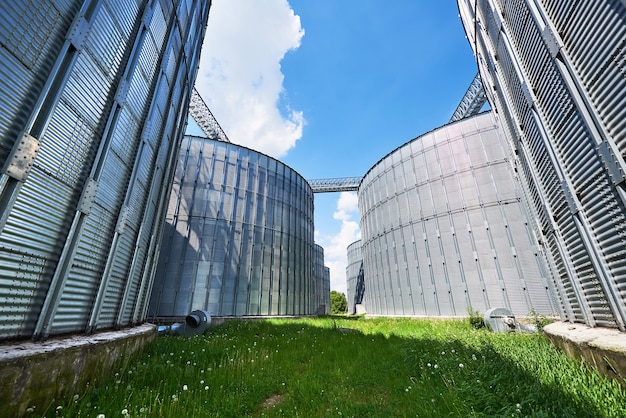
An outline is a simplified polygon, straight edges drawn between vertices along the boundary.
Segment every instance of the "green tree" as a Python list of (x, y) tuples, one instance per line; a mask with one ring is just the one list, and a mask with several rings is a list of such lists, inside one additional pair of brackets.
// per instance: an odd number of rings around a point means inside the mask
[(345, 314), (347, 310), (347, 300), (345, 294), (332, 290), (330, 294), (331, 310), (331, 314)]

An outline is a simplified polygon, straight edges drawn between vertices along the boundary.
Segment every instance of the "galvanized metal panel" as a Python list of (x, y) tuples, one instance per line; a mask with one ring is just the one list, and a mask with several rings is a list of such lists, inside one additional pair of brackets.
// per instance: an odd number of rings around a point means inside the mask
[[(559, 295), (563, 315), (574, 321), (582, 320), (591, 325), (625, 326), (626, 308), (620, 289), (624, 281), (618, 262), (616, 271), (612, 270), (612, 261), (618, 259), (625, 245), (619, 238), (623, 229), (624, 205), (615, 185), (623, 180), (624, 162), (614, 156), (621, 145), (623, 132), (616, 132), (613, 127), (621, 126), (624, 95), (619, 85), (625, 81), (620, 71), (625, 31), (624, 20), (626, 13), (623, 2), (609, 1), (596, 4), (586, 3), (573, 8), (570, 3), (545, 0), (531, 8), (522, 0), (505, 2), (501, 5), (505, 35), (491, 42), (480, 38), (476, 45), (481, 54), (497, 52), (500, 74), (494, 73), (495, 67), (483, 67), (491, 73), (487, 79), (498, 84), (497, 102), (491, 105), (502, 110), (513, 132), (519, 128), (513, 120), (518, 120), (525, 135), (522, 139), (528, 146), (530, 160), (521, 159), (521, 163), (530, 165), (523, 168), (541, 225), (552, 270), (556, 275), (554, 286)], [(478, 15), (487, 16), (493, 11), (481, 2)], [(610, 117), (619, 117), (616, 123)]]
[[(515, 184), (504, 146), (506, 139), (490, 115), (486, 114), (454, 124), (454, 133), (447, 133), (448, 126), (414, 140), (430, 147), (421, 148), (408, 143), (387, 157), (403, 155), (401, 148), (416, 150), (411, 159), (403, 160), (402, 164), (416, 165), (423, 160), (430, 170), (415, 174), (418, 188), (407, 188), (395, 181), (395, 171), (385, 172), (382, 176), (371, 169), (363, 179), (358, 193), (362, 225), (372, 225), (362, 229), (364, 265), (367, 271), (366, 294), (367, 312), (376, 314), (423, 315), (466, 315), (468, 305), (483, 310), (491, 306), (510, 306), (521, 315), (526, 315), (533, 306), (523, 287), (516, 253), (534, 253), (532, 236), (527, 232), (513, 240), (508, 228), (511, 223), (525, 224), (528, 218), (518, 215), (525, 210), (515, 192), (520, 190)], [(454, 151), (466, 147), (471, 160), (471, 170), (459, 171), (455, 166)], [(538, 294), (544, 300), (536, 308), (552, 314), (549, 291), (544, 284)], [(528, 275), (539, 276), (542, 260), (537, 259), (533, 265), (528, 266)], [(376, 189), (381, 184), (386, 185), (386, 194), (394, 198), (379, 200), (380, 195)], [(406, 233), (400, 222), (414, 224)], [(377, 304), (377, 295), (369, 296), (370, 291), (380, 294), (381, 304)], [(385, 228), (379, 228), (376, 224), (384, 222)], [(507, 216), (509, 208), (517, 212)]]
[[(138, 181), (129, 195), (126, 186), (134, 163), (133, 158), (148, 102), (148, 95), (134, 99), (147, 91), (140, 77), (132, 77), (133, 70), (157, 67), (145, 64), (132, 69), (132, 59), (125, 61), (135, 41), (129, 38), (140, 25), (142, 2), (105, 2), (97, 11), (93, 21), (80, 20), (88, 30), (82, 39), (70, 39), (82, 52), (65, 61), (56, 80), (68, 80), (60, 88), (60, 99), (40, 117), (38, 129), (44, 130), (39, 151), (30, 172), (14, 190), (16, 197), (0, 237), (0, 248), (5, 248), (6, 260), (20, 260), (16, 271), (35, 271), (18, 284), (18, 292), (28, 296), (29, 303), (13, 309), (14, 321), (0, 331), (3, 339), (32, 335), (38, 315), (42, 317), (36, 327), (41, 335), (81, 331), (95, 318), (97, 327), (114, 326), (131, 321), (131, 310), (136, 321), (142, 318), (132, 306), (150, 291), (144, 282), (151, 281), (149, 251), (153, 251), (159, 218), (162, 184), (155, 188), (150, 182), (162, 182), (164, 163), (174, 151), (169, 140), (157, 159), (155, 148), (147, 148), (138, 167)], [(46, 77), (61, 48), (65, 34), (79, 5), (57, 2), (61, 15), (49, 7), (52, 3), (40, 1), (35, 8), (29, 3), (0, 6), (0, 22), (26, 22), (32, 19), (39, 23), (19, 27), (39, 27), (39, 31), (30, 32), (32, 38), (22, 37), (19, 45), (8, 39), (3, 45), (13, 45), (14, 50), (0, 49), (8, 57), (29, 45), (30, 55), (20, 55), (21, 59), (28, 59), (32, 70)], [(179, 95), (168, 101), (156, 122), (161, 133), (165, 125), (177, 135), (181, 132), (185, 110), (181, 104), (189, 100)], [(15, 121), (24, 120), (24, 109), (32, 107), (45, 79), (37, 80), (18, 63), (23, 75), (15, 75), (12, 80), (24, 80), (23, 85), (34, 89), (33, 99), (18, 90), (11, 92), (13, 99), (23, 102), (27, 106), (14, 109)], [(206, 20), (208, 12), (207, 2), (194, 2), (192, 20)], [(119, 222), (124, 213), (123, 199), (129, 199), (126, 206), (144, 212), (144, 217), (128, 216), (126, 228)], [(131, 63), (125, 77), (133, 80), (128, 91), (122, 81), (122, 64)], [(15, 36), (20, 31), (8, 31), (6, 25), (0, 24), (0, 36)], [(138, 54), (161, 54), (161, 47), (147, 51), (139, 43)], [(154, 22), (160, 33), (156, 36), (162, 44), (165, 35), (163, 22)], [(130, 102), (114, 91), (119, 88), (131, 97)], [(161, 142), (155, 131), (149, 139), (156, 145)], [(25, 15), (22, 20), (8, 19), (12, 13)], [(102, 138), (105, 126), (111, 126), (106, 138)], [(42, 60), (36, 55), (41, 52), (41, 57), (52, 57), (51, 61)], [(120, 234), (117, 240), (112, 239), (116, 229)], [(82, 192), (90, 202), (80, 200)], [(57, 17), (46, 20), (49, 12)], [(195, 46), (193, 54), (198, 55), (200, 50)], [(6, 110), (13, 106), (8, 100)], [(11, 61), (2, 59), (3, 66)], [(97, 291), (102, 290), (102, 301)], [(110, 255), (118, 259), (107, 260)]]
[[(314, 313), (321, 301), (319, 278), (323, 276), (323, 263), (314, 268), (307, 249), (312, 247), (312, 234), (302, 227), (312, 221), (312, 207), (307, 202), (313, 195), (306, 181), (284, 183), (284, 173), (289, 172), (289, 177), (298, 178), (297, 174), (282, 164), (249, 150), (229, 144), (188, 137), (185, 142), (180, 158), (175, 183), (181, 183), (182, 191), (172, 195), (171, 199), (181, 202), (170, 206), (180, 208), (179, 216), (170, 218), (186, 231), (189, 227), (191, 234), (181, 240), (197, 250), (181, 253), (169, 252), (166, 264), (179, 263), (184, 259), (193, 265), (207, 261), (210, 265), (210, 274), (191, 273), (197, 286), (208, 289), (203, 309), (208, 309), (215, 315), (297, 314)], [(159, 265), (150, 311), (154, 314), (167, 316), (178, 313), (163, 311), (169, 307), (159, 303), (159, 295), (169, 279), (163, 272), (171, 272), (168, 267)], [(179, 293), (178, 309), (192, 309), (191, 304), (203, 300), (198, 296)], [(256, 193), (242, 193), (241, 187), (256, 191)], [(249, 174), (242, 179), (240, 173), (244, 170)], [(209, 181), (198, 182), (199, 175)], [(254, 229), (248, 229), (249, 224), (256, 225)], [(298, 217), (292, 223), (290, 216)], [(217, 229), (208, 228), (212, 223)]]
[[(4, 110), (0, 116), (0, 162), (4, 162), (14, 142), (25, 128), (36, 102), (53, 67), (55, 60), (61, 52), (69, 26), (80, 2), (61, 4), (49, 1), (41, 2), (26, 1), (22, 2), (3, 2), (0, 6), (0, 80), (4, 88), (0, 89), (0, 104)], [(35, 26), (39, 30), (32, 30)], [(46, 22), (45, 26), (39, 23)]]

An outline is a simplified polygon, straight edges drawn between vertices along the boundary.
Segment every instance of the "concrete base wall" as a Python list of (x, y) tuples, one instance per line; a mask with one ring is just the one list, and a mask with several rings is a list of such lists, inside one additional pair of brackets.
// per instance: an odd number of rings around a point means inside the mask
[(156, 326), (149, 324), (119, 331), (105, 332), (87, 336), (76, 336), (59, 339), (52, 339), (41, 343), (27, 342), (0, 345), (0, 417), (21, 417), (30, 408), (34, 408), (35, 414), (42, 414), (49, 406), (53, 409), (59, 404), (67, 402), (76, 394), (82, 393), (87, 384), (94, 386), (100, 381), (109, 377), (111, 373), (123, 366), (139, 351), (152, 341), (156, 334)]
[(556, 322), (548, 325), (544, 329), (544, 333), (553, 344), (563, 350), (570, 358), (579, 359), (584, 359), (586, 363), (594, 367), (602, 374), (609, 378), (618, 380), (622, 385), (626, 386), (626, 334), (615, 329), (599, 328), (591, 328), (585, 325), (560, 322)]

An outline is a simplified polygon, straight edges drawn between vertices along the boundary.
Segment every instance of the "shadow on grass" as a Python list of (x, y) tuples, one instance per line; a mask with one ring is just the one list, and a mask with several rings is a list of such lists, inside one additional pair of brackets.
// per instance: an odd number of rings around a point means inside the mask
[(598, 375), (581, 368), (552, 347), (542, 336), (498, 335), (472, 330), (466, 323), (399, 319), (372, 319), (330, 316), (316, 319), (275, 319), (260, 321), (231, 321), (210, 329), (206, 335), (189, 338), (161, 336), (125, 370), (119, 370), (110, 382), (91, 390), (64, 406), (64, 416), (104, 415), (157, 416), (200, 417), (207, 416), (430, 416), (570, 416), (585, 417), (626, 416), (626, 399), (620, 389)]
[[(368, 386), (372, 393), (404, 389), (404, 395), (413, 395), (413, 399), (409, 401), (403, 396), (397, 399), (408, 407), (402, 413), (426, 412), (436, 415), (471, 416), (571, 416), (584, 417), (625, 416), (624, 397), (619, 387), (582, 365), (574, 363), (553, 347), (540, 335), (494, 334), (485, 330), (477, 331), (458, 323), (455, 330), (464, 336), (442, 335), (437, 338), (427, 338), (428, 328), (433, 326), (433, 321), (413, 321), (399, 320), (405, 327), (426, 325), (426, 332), (419, 335), (395, 335), (392, 330), (365, 334), (359, 326), (370, 321), (360, 317), (331, 316), (334, 327), (328, 331), (328, 343), (332, 346), (355, 347), (351, 351), (343, 353), (345, 381)], [(276, 326), (284, 333), (296, 332), (300, 324), (284, 324)], [(333, 343), (332, 333), (338, 331), (345, 334), (347, 330), (355, 331), (335, 338)], [(401, 354), (402, 363), (396, 362)], [(433, 327), (439, 327), (436, 320)]]

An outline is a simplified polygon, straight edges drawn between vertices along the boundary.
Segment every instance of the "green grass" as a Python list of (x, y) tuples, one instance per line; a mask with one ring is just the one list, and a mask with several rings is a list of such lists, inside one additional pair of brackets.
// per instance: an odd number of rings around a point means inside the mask
[(206, 335), (189, 338), (161, 336), (124, 369), (116, 371), (111, 380), (76, 396), (58, 409), (55, 404), (46, 411), (47, 416), (115, 417), (130, 416), (171, 417), (240, 416), (367, 417), (522, 416), (545, 417), (626, 417), (626, 397), (619, 383), (605, 379), (582, 364), (569, 360), (541, 335), (513, 334), (496, 334), (472, 328), (466, 321), (346, 318), (327, 317), (314, 319), (271, 319), (260, 321), (232, 321), (211, 329)]

